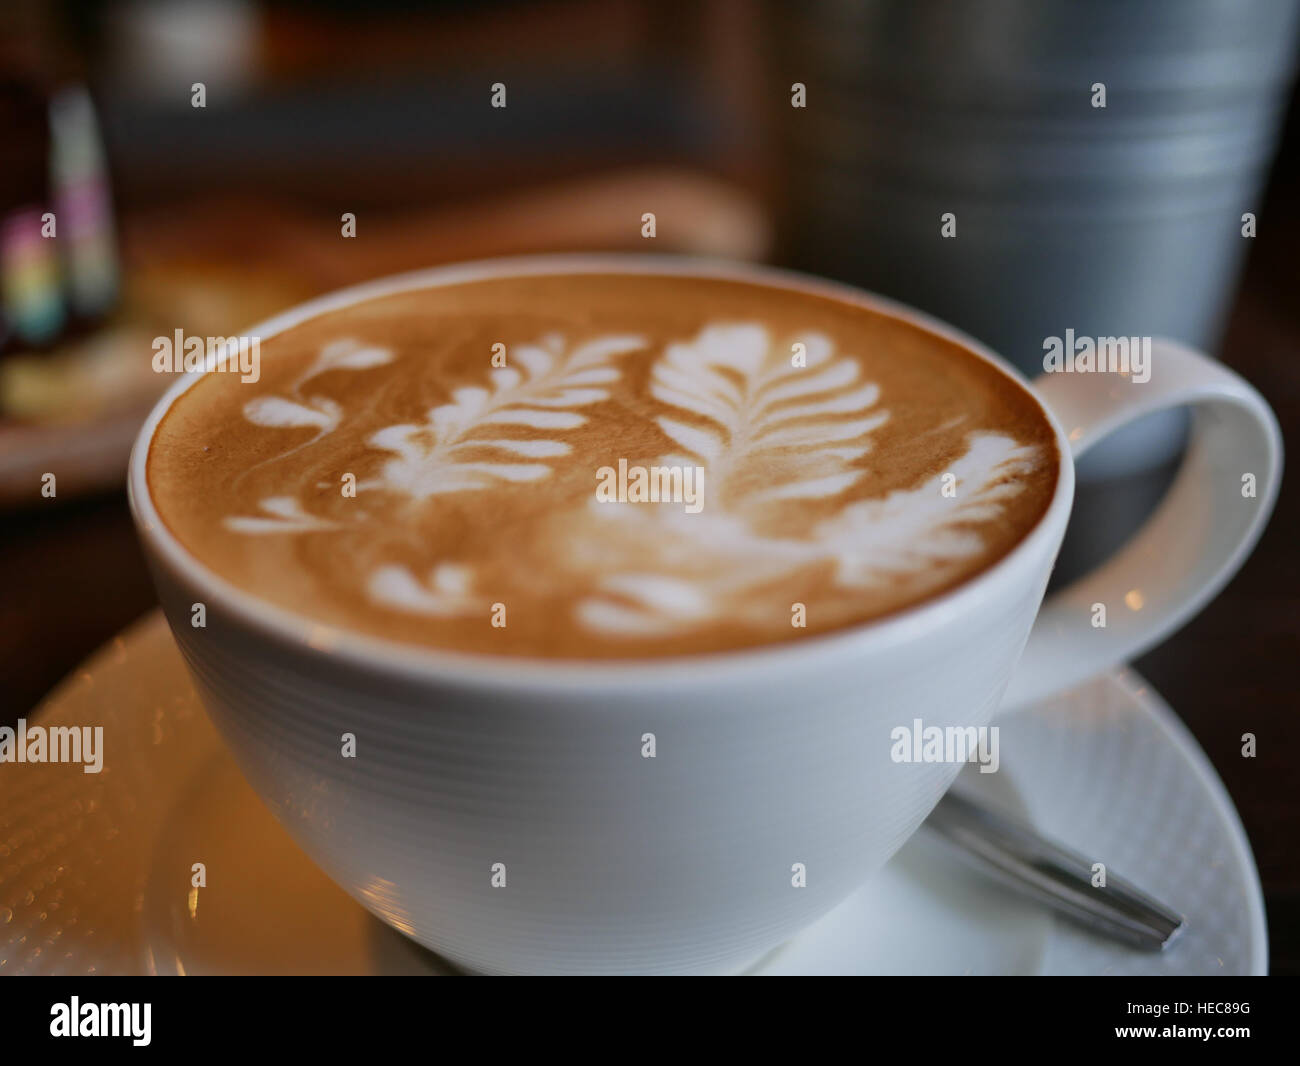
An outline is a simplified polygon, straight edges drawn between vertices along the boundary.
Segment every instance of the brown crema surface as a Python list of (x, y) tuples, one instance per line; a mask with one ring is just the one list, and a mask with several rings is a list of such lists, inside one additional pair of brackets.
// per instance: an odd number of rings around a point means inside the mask
[[(899, 319), (821, 296), (741, 281), (650, 275), (583, 274), (503, 278), (396, 293), (327, 313), (261, 342), (259, 381), (213, 371), (185, 391), (165, 414), (150, 446), (147, 474), (152, 499), (167, 527), (193, 556), (232, 585), (316, 623), (421, 646), (513, 656), (606, 659), (689, 654), (786, 641), (890, 615), (969, 580), (1009, 552), (1043, 516), (1055, 488), (1059, 460), (1052, 431), (1032, 397), (1011, 378), (955, 344)], [(628, 469), (657, 467), (704, 468), (700, 510), (682, 502), (597, 502), (597, 488), (622, 461)], [(493, 367), (494, 345), (505, 345), (506, 370)], [(791, 365), (798, 344), (806, 349), (808, 366)]]

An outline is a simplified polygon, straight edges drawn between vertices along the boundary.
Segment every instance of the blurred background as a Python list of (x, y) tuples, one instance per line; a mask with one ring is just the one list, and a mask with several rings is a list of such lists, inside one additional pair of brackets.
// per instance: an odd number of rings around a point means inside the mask
[[(344, 284), (442, 262), (527, 251), (620, 250), (694, 253), (771, 262), (862, 284), (949, 320), (1035, 374), (1045, 336), (1166, 334), (1195, 344), (1234, 366), (1270, 400), (1293, 447), (1300, 408), (1300, 202), (1300, 109), (1294, 105), (1299, 0), (809, 0), (798, 4), (741, 0), (466, 0), (459, 2), (232, 0), (4, 0), (0, 23), (0, 725), (26, 714), (77, 662), (155, 604), (121, 488), (136, 426), (167, 382), (150, 368), (152, 338), (174, 332), (229, 336), (289, 305)], [(1274, 973), (1300, 973), (1300, 794), (1289, 759), (1300, 753), (1296, 660), (1300, 616), (1295, 495), (1285, 487), (1269, 531), (1245, 569), (1205, 614), (1136, 665), (1188, 723), (1240, 808), (1265, 885)], [(1083, 466), (1075, 514), (1055, 582), (1087, 570), (1142, 522), (1175, 470), (1185, 428), (1181, 415), (1139, 425)], [(1244, 731), (1258, 735), (1258, 758), (1240, 757)], [(643, 212), (658, 216), (654, 242), (640, 237)], [(43, 474), (54, 472), (58, 495), (42, 495)], [(342, 236), (343, 213), (355, 215), (355, 237)], [(506, 107), (491, 107), (494, 85), (504, 85)]]

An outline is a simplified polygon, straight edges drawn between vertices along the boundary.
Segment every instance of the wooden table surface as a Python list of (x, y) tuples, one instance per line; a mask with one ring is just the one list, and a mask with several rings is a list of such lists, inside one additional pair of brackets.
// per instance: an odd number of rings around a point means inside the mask
[[(1273, 973), (1300, 974), (1300, 772), (1289, 760), (1300, 753), (1300, 702), (1297, 698), (1298, 630), (1297, 493), (1285, 483), (1276, 514), (1257, 551), (1225, 592), (1192, 623), (1135, 665), (1187, 723), (1222, 777), (1239, 810), (1258, 863), (1266, 897)], [(0, 724), (11, 724), (94, 649), (156, 603), (130, 521), (123, 492), (41, 506), (0, 514)], [(1274, 406), (1290, 446), (1295, 446), (1300, 418), (1300, 309), (1294, 251), (1300, 236), (1300, 212), (1283, 198), (1264, 213), (1222, 352), (1224, 360), (1253, 382)], [(1241, 756), (1241, 734), (1255, 733), (1259, 752), (1252, 760)]]

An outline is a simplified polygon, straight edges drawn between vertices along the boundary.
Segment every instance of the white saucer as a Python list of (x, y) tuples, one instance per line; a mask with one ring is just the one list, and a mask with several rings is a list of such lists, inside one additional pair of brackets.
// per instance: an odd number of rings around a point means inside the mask
[[(96, 776), (70, 764), (0, 764), (0, 973), (232, 973), (447, 974), (450, 966), (373, 918), (306, 859), (247, 786), (203, 713), (161, 616), (155, 612), (97, 653), (28, 718), (44, 725), (104, 726), (104, 770)], [(1187, 916), (1188, 931), (1163, 956), (1140, 953), (1093, 939), (1012, 896), (967, 867), (922, 829), (880, 875), (823, 920), (759, 964), (761, 974), (1260, 974), (1267, 966), (1265, 923), (1257, 872), (1237, 815), (1206, 757), (1164, 703), (1132, 672), (1096, 679), (1063, 698), (1000, 721), (1002, 769), (993, 775), (968, 774), (965, 784), (988, 793), (1064, 843), (1099, 860)], [(192, 863), (205, 863), (207, 887), (191, 890)]]

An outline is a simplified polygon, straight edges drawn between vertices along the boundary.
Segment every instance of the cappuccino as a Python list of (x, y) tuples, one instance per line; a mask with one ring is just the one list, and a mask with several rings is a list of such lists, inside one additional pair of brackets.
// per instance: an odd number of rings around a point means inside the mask
[(323, 625), (416, 645), (467, 652), (570, 659), (621, 659), (712, 652), (791, 640), (878, 619), (928, 600), (981, 573), (1011, 551), (1040, 520), (1053, 496), (1059, 463), (1052, 428), (1029, 392), (992, 363), (917, 324), (846, 300), (752, 281), (673, 275), (597, 272), (500, 277), (393, 293), (320, 314), (262, 340), (259, 380), (209, 372), (175, 399), (152, 438), (146, 469), (150, 494), (169, 531), (206, 567), (245, 592)]

